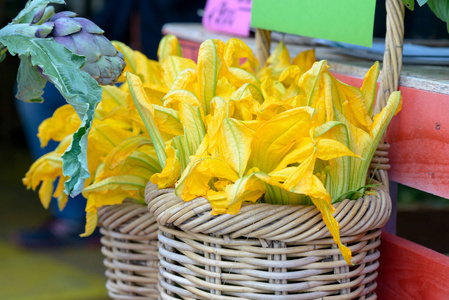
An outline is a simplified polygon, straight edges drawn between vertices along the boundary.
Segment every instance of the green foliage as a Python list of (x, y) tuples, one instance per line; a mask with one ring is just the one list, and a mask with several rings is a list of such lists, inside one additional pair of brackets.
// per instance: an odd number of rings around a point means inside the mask
[[(427, 3), (434, 14), (441, 20), (447, 24), (447, 30), (449, 33), (449, 0), (417, 0), (418, 4), (422, 6)], [(406, 7), (412, 11), (414, 10), (414, 0), (401, 0)]]
[(32, 66), (31, 62), (31, 58), (27, 56), (22, 56), (17, 77), (18, 81), (16, 98), (23, 101), (30, 102), (42, 102), (45, 100), (40, 96), (42, 96), (44, 87), (46, 83), (46, 79), (39, 73), (37, 69)]
[(437, 17), (447, 24), (447, 29), (449, 33), (449, 1), (447, 0), (428, 0), (427, 3), (428, 4), (430, 8)]
[[(17, 96), (20, 100), (32, 102), (42, 102), (43, 88), (47, 79), (53, 83), (67, 102), (73, 106), (82, 122), (81, 126), (73, 136), (72, 144), (63, 156), (63, 174), (71, 178), (65, 182), (65, 192), (73, 196), (81, 193), (85, 180), (89, 177), (86, 154), (87, 148), (87, 138), (92, 122), (96, 105), (101, 101), (102, 89), (89, 74), (80, 70), (87, 60), (82, 56), (76, 55), (61, 45), (48, 38), (36, 38), (34, 33), (46, 25), (29, 25), (36, 12), (50, 3), (65, 4), (63, 0), (30, 0), (25, 7), (10, 24), (0, 30), (0, 61), (6, 50), (12, 55), (18, 55), (21, 60), (18, 76), (18, 92)], [(40, 76), (40, 71), (44, 77)]]
[(45, 8), (48, 4), (52, 3), (59, 4), (65, 4), (65, 0), (36, 0), (32, 1), (28, 1), (25, 6), (25, 8), (21, 10), (17, 16), (12, 20), (11, 24), (30, 23), (32, 20), (36, 12), (41, 9)]
[(412, 11), (414, 11), (414, 6), (415, 2), (414, 1), (416, 0), (402, 0), (402, 1), (405, 6), (406, 7)]

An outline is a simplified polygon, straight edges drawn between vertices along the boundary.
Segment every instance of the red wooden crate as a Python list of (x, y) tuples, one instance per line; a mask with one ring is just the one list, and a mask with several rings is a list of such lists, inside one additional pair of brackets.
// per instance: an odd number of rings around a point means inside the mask
[(425, 299), (432, 300), (449, 299), (449, 257), (389, 233), (383, 232), (381, 238), (381, 244), (379, 248), (381, 255), (379, 261), (380, 265), (378, 270), (379, 276), (377, 280), (378, 286), (376, 292), (379, 300)]

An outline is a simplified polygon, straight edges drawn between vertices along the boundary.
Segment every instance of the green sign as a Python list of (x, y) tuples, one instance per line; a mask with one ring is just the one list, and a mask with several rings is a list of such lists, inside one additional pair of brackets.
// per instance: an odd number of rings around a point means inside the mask
[(257, 0), (253, 0), (251, 26), (258, 28), (311, 37), (354, 44), (371, 47), (372, 45), (375, 8), (376, 0)]

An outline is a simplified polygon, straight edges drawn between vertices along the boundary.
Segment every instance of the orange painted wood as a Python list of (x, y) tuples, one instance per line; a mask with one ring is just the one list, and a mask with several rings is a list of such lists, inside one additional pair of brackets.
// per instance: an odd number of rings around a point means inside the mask
[(383, 232), (381, 238), (381, 244), (379, 248), (381, 254), (379, 261), (380, 265), (379, 270), (379, 275), (377, 279), (378, 286), (376, 290), (379, 300), (389, 300), (393, 299), (398, 300), (419, 299), (426, 300), (449, 299), (449, 257), (389, 233)]
[(200, 46), (200, 44), (199, 43), (181, 39), (179, 39), (179, 42), (181, 46), (183, 54), (183, 57), (191, 59), (196, 62), (197, 61), (198, 53)]
[(449, 95), (445, 95), (408, 88), (400, 88), (404, 99), (403, 111), (392, 121), (387, 137), (391, 147), (390, 163), (392, 167), (389, 173), (391, 179), (404, 184), (449, 199)]
[[(387, 140), (390, 144), (389, 156), (391, 167), (389, 174), (390, 180), (449, 199), (449, 95), (440, 94), (407, 87), (399, 87), (404, 100), (402, 111), (393, 118), (387, 133)], [(340, 81), (356, 86), (361, 86), (362, 79), (340, 74), (334, 74)]]

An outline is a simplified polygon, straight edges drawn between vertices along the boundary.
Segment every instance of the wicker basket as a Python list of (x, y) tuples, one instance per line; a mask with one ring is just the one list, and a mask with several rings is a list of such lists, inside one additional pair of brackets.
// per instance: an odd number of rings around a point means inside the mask
[(106, 285), (110, 297), (114, 299), (124, 299), (128, 300), (141, 299), (158, 299), (158, 293), (157, 289), (158, 277), (157, 238), (157, 224), (154, 217), (148, 211), (146, 206), (130, 201), (126, 201), (122, 204), (101, 207), (98, 212), (98, 222), (102, 236), (101, 240), (102, 246), (102, 252), (105, 257), (104, 264), (107, 269), (105, 273), (108, 279)]
[[(376, 179), (384, 184), (377, 189), (378, 196), (369, 195), (357, 200), (346, 200), (336, 205), (335, 217), (340, 224), (341, 241), (350, 248), (353, 254), (353, 267), (346, 264), (326, 227), (318, 210), (312, 206), (286, 206), (263, 204), (245, 204), (237, 215), (211, 216), (211, 207), (207, 199), (201, 198), (186, 202), (177, 197), (171, 189), (159, 190), (149, 182), (146, 191), (146, 201), (159, 226), (159, 283), (160, 299), (340, 299), (377, 299), (375, 292), (379, 252), (376, 248), (380, 243), (381, 228), (388, 220), (391, 210), (387, 173), (388, 163), (386, 156), (388, 147), (382, 142), (372, 162), (372, 167), (379, 167), (376, 173)], [(376, 114), (384, 107), (391, 92), (397, 90), (402, 63), (403, 24), (404, 8), (401, 0), (386, 0), (387, 22), (386, 44), (379, 90), (375, 108)], [(270, 36), (269, 32), (257, 29), (256, 34), (256, 55), (262, 64), (269, 54)]]
[(331, 299), (375, 299), (376, 282), (379, 252), (375, 249), (380, 243), (380, 229), (387, 221), (391, 211), (391, 201), (385, 187), (378, 189), (378, 196), (367, 196), (355, 201), (346, 200), (336, 205), (336, 218), (340, 223), (341, 240), (352, 250), (354, 266), (348, 266), (340, 254), (318, 210), (312, 206), (301, 206), (258, 204), (245, 204), (238, 215), (211, 216), (211, 207), (206, 198), (200, 198), (187, 202), (175, 196), (172, 189), (158, 190), (157, 186), (148, 183), (146, 200), (159, 225), (160, 292), (162, 299), (172, 299), (180, 297), (188, 299), (314, 299), (327, 296)]

